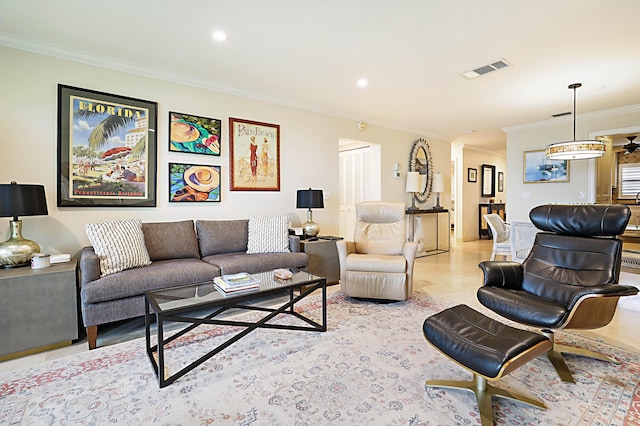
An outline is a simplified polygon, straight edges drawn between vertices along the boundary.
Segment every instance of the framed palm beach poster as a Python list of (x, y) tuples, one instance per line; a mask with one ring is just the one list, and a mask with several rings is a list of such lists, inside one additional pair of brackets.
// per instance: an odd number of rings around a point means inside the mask
[(58, 84), (58, 163), (57, 206), (64, 207), (151, 207), (156, 206), (157, 102), (143, 100)]
[(230, 162), (230, 191), (280, 191), (280, 125), (233, 118), (229, 118), (229, 130), (230, 148), (229, 152)]

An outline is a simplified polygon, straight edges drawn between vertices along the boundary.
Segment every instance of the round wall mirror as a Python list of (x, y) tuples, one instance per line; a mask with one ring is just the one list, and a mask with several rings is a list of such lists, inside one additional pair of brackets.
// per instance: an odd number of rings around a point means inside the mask
[(422, 203), (426, 202), (431, 192), (433, 168), (432, 165), (432, 160), (428, 144), (425, 139), (420, 138), (413, 143), (409, 163), (409, 171), (417, 171), (423, 176), (424, 186), (421, 192), (415, 194), (417, 201)]

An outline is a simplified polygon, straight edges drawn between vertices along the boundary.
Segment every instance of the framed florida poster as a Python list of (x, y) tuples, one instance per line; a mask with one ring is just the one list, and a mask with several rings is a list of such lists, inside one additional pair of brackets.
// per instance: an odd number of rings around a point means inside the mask
[(229, 152), (230, 164), (230, 191), (280, 191), (280, 125), (233, 118), (229, 118), (229, 128), (230, 148)]
[(58, 160), (57, 205), (62, 207), (156, 207), (156, 153), (157, 103), (149, 101), (58, 84)]

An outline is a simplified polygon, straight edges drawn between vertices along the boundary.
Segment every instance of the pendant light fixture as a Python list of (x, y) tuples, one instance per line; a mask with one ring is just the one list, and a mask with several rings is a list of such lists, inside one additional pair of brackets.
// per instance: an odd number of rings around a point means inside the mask
[(605, 146), (604, 142), (596, 140), (576, 140), (576, 89), (583, 85), (580, 83), (575, 83), (568, 86), (569, 89), (573, 89), (574, 93), (573, 116), (573, 141), (549, 144), (546, 148), (546, 155), (548, 159), (562, 160), (585, 159), (600, 157), (605, 154)]

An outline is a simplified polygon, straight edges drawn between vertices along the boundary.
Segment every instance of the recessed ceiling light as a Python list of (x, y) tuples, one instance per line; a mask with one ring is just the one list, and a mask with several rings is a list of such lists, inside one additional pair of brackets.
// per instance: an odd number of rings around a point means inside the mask
[(226, 40), (227, 38), (227, 34), (220, 30), (215, 30), (212, 35), (213, 39), (219, 42), (222, 42)]
[(362, 78), (357, 81), (357, 85), (360, 87), (366, 87), (368, 85), (368, 81), (366, 79)]

